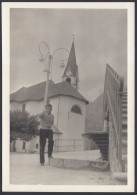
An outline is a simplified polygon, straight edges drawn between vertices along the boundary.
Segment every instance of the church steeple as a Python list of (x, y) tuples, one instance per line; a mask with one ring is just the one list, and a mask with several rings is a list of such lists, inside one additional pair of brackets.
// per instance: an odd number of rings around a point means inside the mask
[(79, 79), (78, 74), (78, 67), (76, 61), (75, 49), (74, 44), (74, 37), (73, 40), (69, 56), (67, 63), (67, 65), (64, 72), (63, 77), (63, 81), (65, 81), (65, 80), (71, 83), (73, 87), (74, 87), (78, 89), (78, 83)]

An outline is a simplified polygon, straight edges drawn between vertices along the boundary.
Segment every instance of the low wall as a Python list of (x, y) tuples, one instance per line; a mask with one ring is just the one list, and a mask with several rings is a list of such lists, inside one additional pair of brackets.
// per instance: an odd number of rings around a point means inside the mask
[(84, 142), (84, 150), (91, 150), (98, 149), (98, 147), (96, 143), (95, 143), (91, 137), (90, 140), (87, 136), (83, 136)]

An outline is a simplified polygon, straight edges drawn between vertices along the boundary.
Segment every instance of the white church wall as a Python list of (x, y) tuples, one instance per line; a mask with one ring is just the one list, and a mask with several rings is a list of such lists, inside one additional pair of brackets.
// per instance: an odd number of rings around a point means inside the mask
[(85, 127), (84, 123), (85, 121), (83, 116), (75, 113), (69, 112), (69, 122), (68, 126), (67, 137), (71, 138), (72, 139), (79, 139), (83, 138), (81, 136), (84, 132)]
[[(69, 96), (65, 96), (61, 95), (63, 96), (59, 96), (51, 98), (50, 99), (50, 103), (52, 104), (53, 108), (54, 119), (54, 123), (58, 129), (63, 133), (59, 135), (58, 134), (54, 134), (54, 139), (55, 141), (59, 139), (69, 139), (70, 141), (65, 142), (69, 144), (66, 144), (71, 146), (71, 151), (75, 147), (75, 150), (79, 150), (79, 148), (73, 144), (71, 143), (76, 141), (73, 139), (77, 140), (77, 141), (76, 145), (83, 145), (81, 144), (85, 142), (82, 138), (82, 133), (84, 133), (85, 127), (85, 102), (75, 98)], [(41, 113), (43, 109), (43, 101), (27, 101), (26, 104), (26, 111), (33, 115)], [(39, 138), (34, 139), (28, 144), (26, 144), (26, 151), (27, 149), (29, 153), (34, 151), (39, 152)], [(22, 109), (22, 107), (23, 103), (19, 103), (13, 102), (11, 104), (11, 109), (14, 110), (19, 108)], [(71, 108), (75, 105), (76, 105), (80, 107), (82, 114), (78, 114), (71, 112)], [(26, 152), (22, 148), (23, 141), (21, 144), (17, 143), (18, 147), (18, 152)], [(59, 151), (60, 150), (63, 149), (64, 151), (68, 151), (67, 147), (60, 147)], [(38, 144), (38, 148), (36, 148), (36, 144)], [(61, 144), (64, 142), (60, 143), (62, 142), (58, 143)], [(46, 146), (46, 150), (47, 152), (47, 148)], [(83, 140), (83, 141), (79, 141), (82, 140)], [(56, 151), (55, 147), (54, 148)]]
[[(81, 134), (84, 133), (85, 127), (85, 102), (72, 97), (61, 96), (59, 115), (58, 128), (63, 132), (62, 139), (82, 139)], [(70, 112), (73, 105), (77, 105), (81, 108), (82, 114), (82, 115)]]
[(59, 97), (54, 97), (50, 98), (50, 102), (52, 105), (52, 112), (54, 116), (54, 123), (57, 127), (58, 123), (58, 119), (59, 107), (60, 101), (60, 97), (58, 96)]
[(67, 134), (68, 119), (69, 106), (69, 102), (70, 98), (65, 96), (60, 96), (59, 110), (58, 115), (58, 123), (57, 127), (63, 134), (61, 135), (61, 139), (67, 139), (66, 132)]
[[(85, 128), (85, 102), (77, 99), (72, 98), (72, 99), (69, 103), (69, 122), (68, 127), (67, 136), (73, 139), (76, 139), (77, 140), (75, 146), (75, 150), (82, 150), (84, 147), (84, 141), (82, 137), (83, 132), (84, 134)], [(74, 114), (71, 110), (74, 105), (78, 106), (80, 108), (81, 112), (81, 114), (75, 113)]]

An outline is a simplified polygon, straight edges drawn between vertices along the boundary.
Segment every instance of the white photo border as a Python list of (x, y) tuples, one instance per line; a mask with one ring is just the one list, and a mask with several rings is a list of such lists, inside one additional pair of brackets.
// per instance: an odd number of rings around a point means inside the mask
[[(30, 2), (2, 2), (2, 84), (2, 106), (3, 110), (2, 117), (2, 191), (5, 192), (41, 192), (134, 192), (135, 180), (135, 147), (135, 117), (134, 110), (135, 106), (134, 97), (135, 97), (134, 90), (135, 88), (134, 84), (135, 78), (134, 74), (135, 70), (135, 8), (135, 2), (106, 2), (100, 3), (100, 2), (76, 3), (72, 2), (66, 3), (59, 3), (61, 2), (56, 3), (50, 2), (46, 3)], [(127, 62), (128, 90), (128, 102), (131, 102), (128, 105), (128, 185), (74, 185), (51, 185), (16, 185), (10, 184), (10, 155), (9, 148), (10, 138), (9, 133), (10, 125), (9, 121), (10, 96), (9, 91), (10, 93), (10, 8), (56, 8), (85, 9), (127, 9), (128, 13), (127, 15), (128, 21), (128, 26), (127, 33), (128, 37), (127, 44), (128, 45), (127, 50), (128, 58)]]

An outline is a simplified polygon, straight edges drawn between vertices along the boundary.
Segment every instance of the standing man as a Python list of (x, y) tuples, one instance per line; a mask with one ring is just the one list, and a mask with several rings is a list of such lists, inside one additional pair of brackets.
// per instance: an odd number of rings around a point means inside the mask
[(52, 106), (51, 104), (47, 104), (46, 107), (45, 111), (44, 111), (39, 115), (40, 121), (40, 161), (41, 165), (44, 165), (45, 161), (45, 157), (44, 152), (45, 150), (46, 140), (48, 137), (48, 157), (50, 158), (54, 158), (52, 157), (53, 147), (54, 142), (53, 139), (53, 130), (51, 128), (54, 122), (54, 115), (50, 112), (52, 112)]

